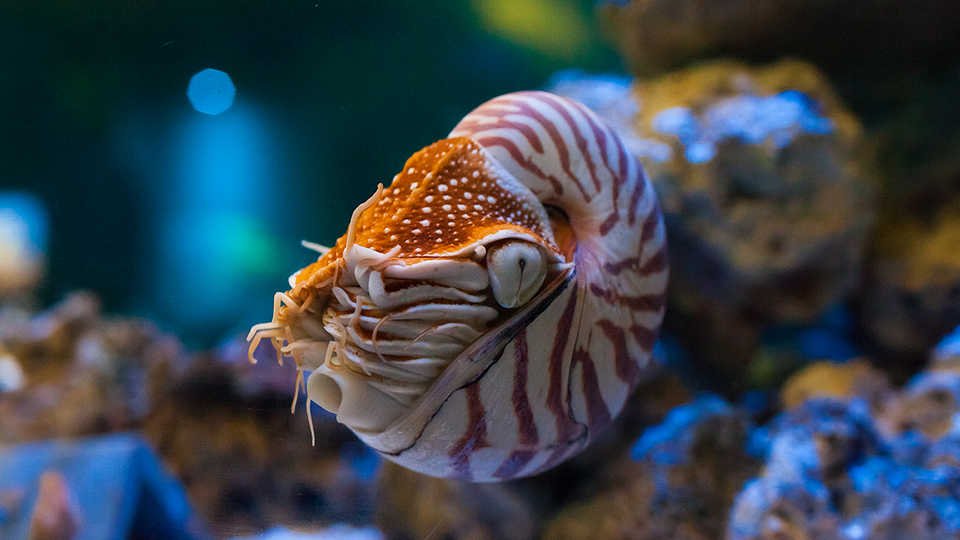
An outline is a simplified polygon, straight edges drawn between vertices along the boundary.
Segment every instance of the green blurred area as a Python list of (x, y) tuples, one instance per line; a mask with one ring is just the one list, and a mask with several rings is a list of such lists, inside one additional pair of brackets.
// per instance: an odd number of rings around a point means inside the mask
[[(104, 299), (106, 310), (147, 315), (196, 344), (206, 345), (269, 314), (271, 293), (285, 286), (287, 275), (312, 257), (298, 245), (301, 239), (331, 243), (344, 229), (354, 206), (370, 194), (378, 181), (388, 181), (413, 151), (445, 135), (461, 116), (485, 100), (504, 92), (540, 87), (555, 70), (576, 67), (594, 71), (621, 71), (620, 61), (600, 35), (590, 0), (460, 0), (425, 2), (389, 2), (145, 1), (93, 2), (7, 2), (0, 5), (0, 53), (2, 60), (0, 156), (0, 190), (23, 190), (37, 195), (47, 207), (50, 218), (48, 271), (41, 297), (47, 303), (76, 288), (92, 289)], [(195, 114), (184, 94), (190, 76), (208, 66), (228, 72), (237, 88), (237, 108), (257, 112), (257, 134), (269, 150), (259, 182), (269, 194), (258, 199), (265, 211), (211, 220), (211, 231), (198, 231), (197, 238), (223, 238), (223, 264), (246, 275), (237, 285), (210, 287), (242, 307), (228, 311), (236, 316), (185, 317), (177, 310), (204, 309), (179, 300), (204, 297), (204, 290), (155, 290), (154, 276), (168, 265), (189, 265), (191, 261), (173, 261), (157, 243), (157, 232), (176, 216), (176, 197), (191, 196), (177, 191), (177, 146), (183, 127)]]

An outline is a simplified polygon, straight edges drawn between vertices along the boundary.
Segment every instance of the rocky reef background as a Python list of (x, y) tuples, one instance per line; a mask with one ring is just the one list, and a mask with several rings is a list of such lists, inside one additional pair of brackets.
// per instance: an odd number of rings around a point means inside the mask
[[(584, 454), (545, 475), (508, 483), (480, 485), (430, 479), (384, 462), (315, 406), (316, 446), (311, 446), (302, 397), (294, 402), (292, 366), (276, 366), (265, 347), (251, 366), (238, 331), (201, 353), (155, 322), (103, 309), (100, 294), (59, 288), (65, 253), (76, 259), (83, 249), (43, 242), (43, 204), (18, 194), (0, 201), (0, 538), (85, 538), (84, 527), (105, 515), (96, 495), (81, 490), (98, 469), (122, 469), (122, 475), (101, 480), (105, 492), (120, 484), (136, 503), (113, 516), (117, 537), (163, 537), (565, 539), (960, 539), (960, 123), (960, 10), (947, 2), (719, 1), (634, 0), (599, 4), (595, 20), (624, 60), (630, 75), (561, 70), (543, 87), (586, 103), (620, 132), (658, 190), (668, 229), (672, 275), (667, 320), (656, 352), (660, 362), (610, 429)], [(580, 35), (572, 30), (550, 48), (557, 66), (599, 65), (591, 55), (564, 52)], [(483, 16), (520, 21), (521, 35), (536, 34), (536, 26), (520, 12), (538, 3), (494, 4)], [(35, 457), (37, 474), (23, 483), (2, 464)], [(441, 124), (475, 102), (465, 100), (417, 129), (443, 134)], [(491, 71), (511, 53), (485, 54)], [(209, 333), (218, 323), (198, 320), (195, 332)], [(548, 7), (562, 26), (565, 2)], [(344, 187), (326, 192), (331, 199), (345, 199)], [(491, 80), (476, 93), (498, 93)], [(504, 76), (502, 92), (520, 84)], [(237, 290), (234, 281), (211, 296)]]

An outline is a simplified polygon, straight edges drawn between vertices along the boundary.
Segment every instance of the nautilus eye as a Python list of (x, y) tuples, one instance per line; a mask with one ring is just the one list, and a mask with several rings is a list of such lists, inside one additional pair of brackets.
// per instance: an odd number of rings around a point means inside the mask
[(298, 391), (305, 372), (307, 398), (330, 411), (358, 437), (388, 459), (429, 475), (481, 481), (495, 481), (531, 475), (553, 467), (576, 454), (618, 413), (647, 366), (662, 316), (667, 274), (664, 231), (655, 195), (637, 163), (614, 132), (582, 105), (544, 92), (522, 92), (498, 97), (468, 114), (449, 136), (414, 153), (391, 183), (355, 209), (345, 234), (315, 262), (293, 274), (290, 290), (275, 295), (273, 320), (250, 329), (250, 358), (262, 339), (271, 339), (279, 357), (292, 357), (298, 367)]
[(523, 241), (509, 241), (493, 247), (487, 251), (487, 268), (489, 273), (491, 291), (498, 304), (504, 308), (513, 308), (525, 304), (538, 292), (546, 277), (548, 262), (546, 257), (540, 248), (531, 243)]

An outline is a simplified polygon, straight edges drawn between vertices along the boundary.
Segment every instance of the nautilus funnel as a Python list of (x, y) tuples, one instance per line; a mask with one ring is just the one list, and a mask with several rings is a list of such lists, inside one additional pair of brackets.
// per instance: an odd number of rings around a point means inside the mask
[(448, 137), (414, 153), (388, 187), (381, 187), (355, 211), (344, 235), (315, 262), (292, 275), (289, 290), (275, 295), (273, 319), (250, 330), (251, 354), (262, 339), (270, 339), (280, 355), (294, 358), (310, 400), (329, 410), (358, 437), (387, 458), (425, 474), (478, 481), (496, 481), (536, 474), (574, 456), (618, 413), (647, 366), (662, 316), (667, 275), (664, 229), (653, 189), (614, 132), (582, 105), (544, 92), (521, 92), (493, 99), (466, 116)]

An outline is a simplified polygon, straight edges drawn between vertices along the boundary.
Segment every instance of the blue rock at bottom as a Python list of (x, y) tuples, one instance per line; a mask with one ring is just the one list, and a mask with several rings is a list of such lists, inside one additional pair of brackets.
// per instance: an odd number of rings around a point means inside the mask
[(154, 452), (142, 438), (130, 433), (71, 441), (47, 441), (0, 448), (0, 539), (28, 539), (32, 515), (36, 505), (41, 474), (54, 471), (63, 477), (75, 508), (78, 528), (74, 540), (120, 540), (128, 538), (178, 540), (209, 538), (205, 529), (190, 507), (184, 491), (178, 482), (166, 472)]
[(870, 410), (862, 400), (854, 400), (848, 403), (825, 399), (814, 399), (780, 416), (768, 425), (767, 463), (761, 475), (748, 483), (738, 496), (731, 512), (727, 538), (734, 540), (754, 540), (812, 538), (847, 540), (891, 540), (903, 538), (914, 540), (960, 539), (960, 470), (956, 462), (960, 438), (951, 433), (934, 440), (912, 430), (894, 434), (878, 432)]

